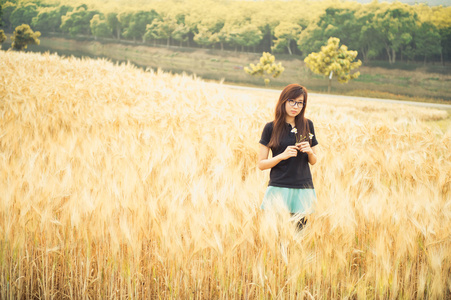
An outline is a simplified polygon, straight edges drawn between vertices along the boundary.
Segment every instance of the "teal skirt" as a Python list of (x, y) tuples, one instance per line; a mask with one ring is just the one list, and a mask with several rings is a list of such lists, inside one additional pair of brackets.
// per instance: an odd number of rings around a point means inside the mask
[(261, 209), (279, 208), (283, 207), (291, 213), (309, 214), (314, 211), (314, 205), (316, 201), (316, 194), (314, 189), (306, 189), (286, 188), (280, 187), (268, 186), (266, 191), (261, 205)]

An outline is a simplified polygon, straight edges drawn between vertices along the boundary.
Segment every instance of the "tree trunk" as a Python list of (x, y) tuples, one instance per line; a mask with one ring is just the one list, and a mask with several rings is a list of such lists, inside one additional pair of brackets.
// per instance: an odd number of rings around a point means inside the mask
[(392, 62), (392, 58), (390, 50), (390, 48), (387, 44), (385, 47), (388, 57), (389, 61), (389, 65), (390, 64), (394, 63)]
[(392, 63), (395, 63), (396, 61), (396, 52), (392, 47)]
[(363, 58), (363, 60), (365, 63), (368, 62), (367, 52), (366, 52), (364, 48), (362, 48), (361, 51)]
[(386, 48), (387, 56), (388, 54), (388, 58), (390, 65), (392, 63), (391, 60), (391, 56), (390, 52), (388, 48)]
[(269, 29), (269, 38), (270, 36), (269, 41), (270, 41), (269, 48), (269, 52), (272, 53), (272, 45), (273, 47), (272, 43), (273, 39), (272, 38), (271, 29)]
[(290, 46), (290, 41), (287, 46), (288, 51), (291, 56), (292, 54), (292, 52)]
[(169, 48), (170, 44), (170, 37), (168, 37), (167, 40), (167, 48)]
[(328, 93), (330, 93), (331, 89), (332, 82), (333, 72), (332, 70), (329, 75), (328, 89)]
[(221, 47), (221, 51), (224, 51), (224, 47), (223, 42), (220, 42)]

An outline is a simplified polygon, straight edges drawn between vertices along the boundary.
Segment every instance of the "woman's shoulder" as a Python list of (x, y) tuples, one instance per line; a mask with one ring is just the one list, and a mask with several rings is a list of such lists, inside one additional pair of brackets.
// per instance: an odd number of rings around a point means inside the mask
[(306, 119), (309, 124), (309, 125), (313, 125), (313, 121), (307, 118)]
[(274, 125), (274, 121), (270, 121), (272, 122), (268, 122), (266, 123), (264, 128), (267, 129), (273, 129)]

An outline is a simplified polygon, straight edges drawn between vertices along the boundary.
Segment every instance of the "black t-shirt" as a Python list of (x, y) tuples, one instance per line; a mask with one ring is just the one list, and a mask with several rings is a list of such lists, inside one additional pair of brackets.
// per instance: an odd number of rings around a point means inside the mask
[[(269, 186), (292, 188), (299, 188), (304, 189), (313, 188), (313, 183), (308, 160), (308, 154), (298, 151), (297, 156), (281, 161), (275, 166), (271, 168)], [(286, 148), (291, 145), (295, 145), (296, 139), (295, 134), (291, 133), (292, 127), (290, 124), (286, 123), (288, 133), (282, 137), (279, 146), (270, 148), (274, 157), (285, 151)], [(274, 122), (270, 122), (265, 125), (260, 142), (263, 145), (267, 146), (271, 138)], [(310, 133), (313, 134), (311, 147), (316, 146), (318, 143), (315, 133), (313, 123), (310, 119), (308, 121)]]

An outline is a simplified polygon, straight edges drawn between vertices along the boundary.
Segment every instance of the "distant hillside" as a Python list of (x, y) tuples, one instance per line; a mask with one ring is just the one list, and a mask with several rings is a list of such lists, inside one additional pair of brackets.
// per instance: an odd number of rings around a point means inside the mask
[[(451, 0), (382, 0), (378, 1), (381, 2), (393, 2), (397, 1), (411, 5), (413, 5), (419, 3), (424, 3), (430, 6), (440, 6), (438, 5), (447, 6), (451, 6)], [(355, 1), (363, 4), (372, 2), (372, 0), (353, 0)]]

